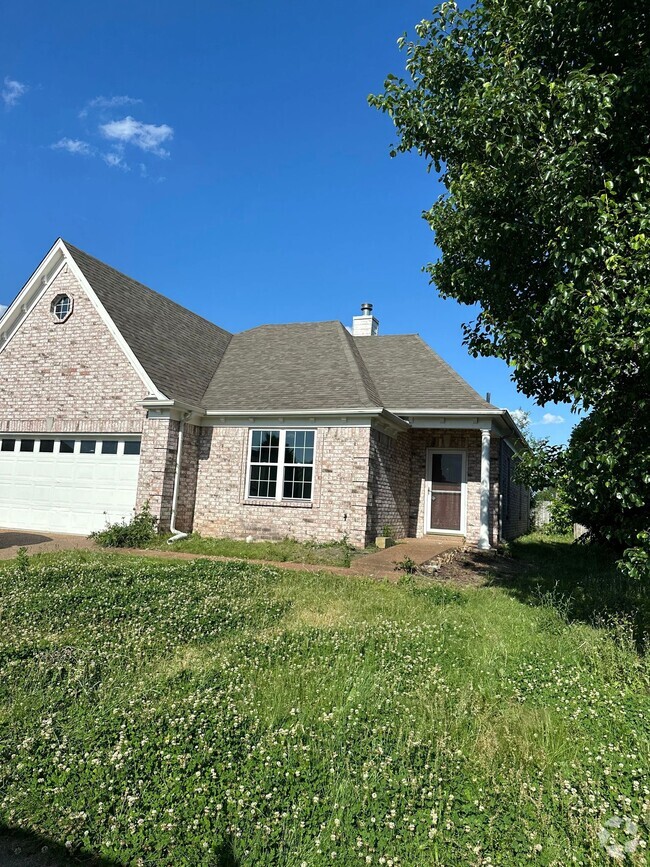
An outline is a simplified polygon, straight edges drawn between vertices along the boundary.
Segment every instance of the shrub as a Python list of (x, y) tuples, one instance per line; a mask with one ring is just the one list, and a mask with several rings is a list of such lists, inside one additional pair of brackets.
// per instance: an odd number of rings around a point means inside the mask
[(151, 513), (148, 500), (129, 522), (119, 522), (108, 524), (104, 530), (94, 532), (89, 537), (102, 547), (123, 548), (135, 548), (144, 546), (153, 541), (157, 531), (157, 520)]

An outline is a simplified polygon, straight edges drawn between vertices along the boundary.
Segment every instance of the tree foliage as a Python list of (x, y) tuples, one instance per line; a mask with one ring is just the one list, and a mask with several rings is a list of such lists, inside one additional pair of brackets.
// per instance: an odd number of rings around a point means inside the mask
[(564, 447), (551, 444), (547, 438), (535, 438), (527, 435), (528, 450), (522, 450), (518, 457), (513, 479), (519, 484), (525, 485), (533, 491), (538, 492), (557, 487), (562, 474), (564, 462)]
[(475, 320), (465, 326), (466, 343), (473, 354), (496, 355), (512, 363), (518, 387), (541, 402), (575, 400), (588, 407), (643, 374), (647, 385), (650, 252), (650, 213), (647, 186), (650, 181), (650, 115), (646, 106), (650, 85), (650, 11), (641, 4), (596, 0), (568, 3), (557, 0), (485, 0), (462, 12), (454, 1), (440, 4), (431, 19), (416, 26), (417, 41), (400, 40), (411, 81), (389, 75), (383, 94), (369, 97), (371, 103), (392, 116), (400, 139), (392, 153), (416, 149), (439, 174), (446, 191), (425, 214), (443, 255), (427, 268), (440, 294), (483, 308)]
[(415, 149), (440, 176), (445, 191), (424, 215), (434, 232), (442, 255), (426, 268), (441, 295), (481, 309), (476, 318), (464, 326), (466, 343), (471, 354), (505, 358), (519, 389), (539, 402), (567, 401), (589, 413), (577, 428), (566, 457), (570, 499), (577, 513), (602, 536), (621, 546), (632, 544), (641, 526), (648, 529), (650, 410), (650, 117), (650, 8), (647, 4), (609, 0), (478, 0), (468, 10), (446, 1), (416, 27), (416, 40), (398, 40), (406, 55), (407, 79), (389, 75), (382, 94), (369, 97), (370, 103), (391, 116), (399, 136), (391, 154)]

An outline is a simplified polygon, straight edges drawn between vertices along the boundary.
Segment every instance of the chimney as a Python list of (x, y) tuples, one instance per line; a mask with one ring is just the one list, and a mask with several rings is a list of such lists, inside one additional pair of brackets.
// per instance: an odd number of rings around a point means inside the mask
[(373, 305), (365, 301), (361, 306), (361, 315), (353, 317), (352, 327), (351, 332), (354, 337), (365, 336), (372, 336), (377, 335), (379, 324), (377, 319), (372, 315)]

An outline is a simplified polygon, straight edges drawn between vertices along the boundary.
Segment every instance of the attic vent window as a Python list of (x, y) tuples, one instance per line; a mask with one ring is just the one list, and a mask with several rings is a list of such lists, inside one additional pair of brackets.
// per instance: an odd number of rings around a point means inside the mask
[(56, 296), (52, 302), (51, 309), (52, 314), (55, 321), (61, 323), (67, 320), (71, 314), (73, 309), (73, 300), (68, 294), (61, 294)]

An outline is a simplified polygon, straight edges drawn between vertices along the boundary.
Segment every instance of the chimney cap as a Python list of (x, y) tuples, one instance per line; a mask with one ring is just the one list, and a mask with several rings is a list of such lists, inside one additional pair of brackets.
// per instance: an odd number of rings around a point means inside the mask
[(372, 314), (373, 307), (372, 303), (366, 302), (361, 303), (361, 311), (362, 315), (366, 315), (368, 316)]

